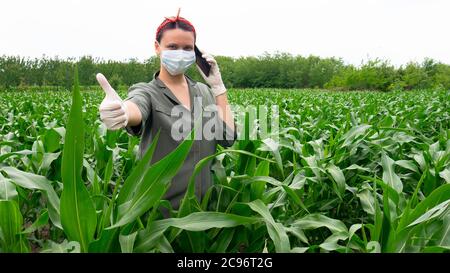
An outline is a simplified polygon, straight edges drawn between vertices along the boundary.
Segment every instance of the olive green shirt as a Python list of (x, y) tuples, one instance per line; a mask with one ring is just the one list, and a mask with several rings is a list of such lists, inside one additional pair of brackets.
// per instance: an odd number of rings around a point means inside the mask
[[(173, 93), (158, 77), (159, 71), (153, 75), (153, 80), (148, 83), (138, 83), (129, 87), (127, 100), (134, 102), (142, 113), (142, 122), (136, 126), (126, 126), (126, 131), (131, 135), (140, 136), (139, 153), (140, 159), (145, 154), (157, 132), (161, 129), (157, 145), (151, 162), (157, 162), (177, 147), (184, 140), (178, 136), (172, 137), (172, 125), (180, 121), (180, 116), (174, 115), (172, 111), (176, 105), (180, 109), (181, 104)], [(181, 108), (185, 111), (182, 116), (185, 122), (190, 123), (190, 128), (180, 128), (180, 132), (186, 135), (190, 132), (194, 125), (194, 113), (203, 110), (202, 126), (212, 119), (222, 125), (223, 130), (217, 130), (215, 136), (222, 136), (208, 140), (204, 137), (200, 139), (196, 139), (186, 159), (178, 173), (172, 180), (171, 185), (164, 198), (170, 201), (174, 209), (178, 209), (180, 201), (183, 197), (187, 188), (188, 181), (198, 161), (205, 157), (215, 153), (217, 144), (227, 147), (232, 145), (238, 135), (218, 116), (216, 112), (211, 112), (210, 106), (216, 106), (215, 98), (207, 85), (196, 81), (185, 75), (188, 83), (191, 109)], [(211, 161), (196, 177), (196, 194), (200, 199), (212, 184), (211, 167)]]

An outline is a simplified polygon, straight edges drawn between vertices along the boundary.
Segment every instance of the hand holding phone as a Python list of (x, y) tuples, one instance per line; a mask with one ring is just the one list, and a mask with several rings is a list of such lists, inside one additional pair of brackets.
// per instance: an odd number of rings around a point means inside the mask
[(202, 53), (201, 52), (195, 44), (194, 49), (196, 57), (196, 62), (199, 67), (206, 76), (208, 77), (210, 73), (211, 67), (211, 66), (207, 61), (206, 59), (202, 57)]
[(197, 65), (200, 71), (202, 72), (202, 76), (206, 82), (210, 87), (212, 92), (216, 97), (226, 92), (226, 88), (225, 88), (217, 62), (212, 55), (207, 53), (202, 53), (195, 45), (194, 49), (196, 53), (197, 59)]

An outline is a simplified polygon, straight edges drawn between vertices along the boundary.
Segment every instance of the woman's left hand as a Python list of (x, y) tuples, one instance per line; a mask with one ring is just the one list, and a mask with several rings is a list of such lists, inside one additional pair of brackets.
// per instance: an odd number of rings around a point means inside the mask
[(214, 96), (218, 96), (223, 94), (227, 91), (224, 85), (222, 80), (220, 71), (217, 62), (211, 54), (201, 51), (200, 52), (202, 53), (202, 57), (206, 59), (207, 62), (211, 65), (211, 69), (208, 77), (203, 72), (197, 64), (197, 67), (200, 73), (204, 79), (210, 86)]

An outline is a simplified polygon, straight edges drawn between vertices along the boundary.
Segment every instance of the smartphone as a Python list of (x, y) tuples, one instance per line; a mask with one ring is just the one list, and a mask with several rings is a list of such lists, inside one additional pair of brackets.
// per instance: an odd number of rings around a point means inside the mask
[(208, 77), (210, 72), (211, 66), (206, 60), (206, 59), (202, 57), (202, 54), (196, 45), (195, 44), (194, 49), (196, 57), (196, 62), (204, 74)]

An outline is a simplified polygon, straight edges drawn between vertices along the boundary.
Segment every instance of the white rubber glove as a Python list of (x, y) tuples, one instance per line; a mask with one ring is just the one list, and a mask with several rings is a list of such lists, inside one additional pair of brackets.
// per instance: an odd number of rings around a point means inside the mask
[(218, 96), (226, 92), (226, 89), (224, 85), (222, 80), (220, 71), (217, 62), (211, 54), (206, 53), (202, 51), (199, 51), (202, 53), (202, 57), (206, 59), (207, 61), (211, 66), (210, 72), (208, 77), (205, 75), (198, 65), (197, 66), (198, 69), (200, 73), (204, 79), (210, 86), (214, 96)]
[(111, 130), (117, 130), (125, 127), (128, 123), (128, 116), (127, 108), (123, 101), (113, 88), (111, 86), (103, 74), (99, 73), (96, 76), (97, 80), (101, 86), (104, 91), (106, 95), (99, 107), (100, 118), (107, 128)]

